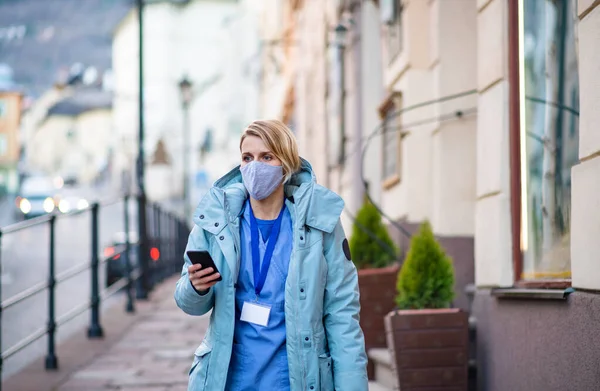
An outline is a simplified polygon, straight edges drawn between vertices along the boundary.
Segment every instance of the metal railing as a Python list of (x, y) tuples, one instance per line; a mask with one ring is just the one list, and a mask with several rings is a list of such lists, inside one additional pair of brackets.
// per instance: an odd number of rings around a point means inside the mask
[[(58, 328), (89, 309), (90, 319), (87, 335), (90, 339), (103, 338), (104, 334), (100, 319), (101, 309), (101, 302), (119, 292), (125, 291), (126, 298), (125, 311), (129, 313), (135, 312), (134, 293), (135, 289), (137, 298), (145, 298), (157, 283), (180, 271), (182, 264), (182, 257), (189, 233), (187, 225), (176, 215), (164, 209), (158, 204), (146, 204), (146, 216), (149, 222), (146, 235), (138, 235), (138, 242), (146, 242), (152, 250), (158, 253), (138, 257), (137, 265), (133, 265), (130, 258), (132, 246), (130, 235), (129, 195), (111, 201), (94, 203), (87, 208), (62, 215), (56, 212), (8, 226), (0, 230), (0, 276), (2, 272), (2, 246), (3, 236), (47, 224), (49, 228), (48, 269), (47, 281), (36, 284), (2, 301), (2, 284), (0, 280), (0, 379), (2, 375), (4, 361), (43, 337), (47, 336), (47, 351), (45, 359), (45, 370), (58, 370), (59, 363), (56, 351), (56, 332)], [(57, 275), (56, 271), (56, 223), (58, 219), (64, 219), (87, 212), (91, 213), (90, 237), (91, 241), (89, 261), (78, 263)], [(3, 351), (1, 333), (3, 312), (22, 303), (35, 295), (44, 291), (48, 293), (47, 307), (48, 311), (48, 323)], [(101, 259), (99, 244), (99, 213), (101, 209), (123, 201), (123, 209), (124, 243), (115, 248), (115, 253)], [(60, 317), (56, 318), (56, 286), (88, 270), (91, 270), (90, 292), (88, 301), (71, 309)], [(113, 282), (102, 292), (100, 288), (99, 267), (115, 257), (124, 257), (125, 265), (124, 276)], [(0, 391), (3, 385), (0, 381)]]

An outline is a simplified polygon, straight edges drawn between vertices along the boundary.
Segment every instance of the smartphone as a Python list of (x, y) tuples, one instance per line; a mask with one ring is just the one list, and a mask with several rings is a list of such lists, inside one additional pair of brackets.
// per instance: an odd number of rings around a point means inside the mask
[[(219, 273), (219, 272), (210, 254), (206, 251), (197, 251), (191, 250), (186, 252), (192, 264), (201, 264), (203, 269), (209, 268), (213, 268), (215, 273)], [(221, 275), (214, 281), (222, 281), (222, 277)]]

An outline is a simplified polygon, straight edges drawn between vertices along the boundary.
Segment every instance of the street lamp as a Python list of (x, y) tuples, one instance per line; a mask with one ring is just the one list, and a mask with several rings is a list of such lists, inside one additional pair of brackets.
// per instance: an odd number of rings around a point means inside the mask
[(340, 23), (335, 27), (334, 32), (334, 42), (336, 46), (343, 48), (345, 47), (348, 30), (348, 29), (344, 24)]
[(141, 275), (137, 283), (136, 295), (138, 299), (148, 299), (148, 292), (151, 288), (149, 276), (149, 267), (147, 253), (146, 205), (146, 198), (144, 178), (145, 159), (144, 152), (145, 125), (144, 120), (144, 68), (143, 64), (144, 52), (143, 38), (144, 26), (143, 20), (144, 12), (144, 0), (136, 0), (137, 13), (138, 19), (138, 126), (138, 153), (136, 165), (136, 173), (138, 188), (138, 230), (139, 234), (138, 261), (140, 263)]
[(189, 150), (190, 135), (189, 122), (189, 107), (193, 97), (193, 87), (192, 83), (185, 74), (178, 84), (179, 86), (183, 115), (183, 138), (182, 142), (183, 148), (183, 195), (182, 193), (184, 218), (187, 222), (190, 216), (188, 195), (189, 191)]
[(186, 74), (180, 81), (179, 84), (180, 94), (183, 106), (184, 105), (189, 105), (193, 96), (192, 95), (192, 83), (188, 78)]
[(345, 158), (346, 141), (345, 130), (345, 93), (346, 95), (345, 86), (345, 51), (348, 29), (344, 24), (340, 23), (334, 28), (334, 44), (338, 50), (339, 72), (340, 100), (339, 111), (340, 151), (338, 158), (338, 164), (343, 165)]

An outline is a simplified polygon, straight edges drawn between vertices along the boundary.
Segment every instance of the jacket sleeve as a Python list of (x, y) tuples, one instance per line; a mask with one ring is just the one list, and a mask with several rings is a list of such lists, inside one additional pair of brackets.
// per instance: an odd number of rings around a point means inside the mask
[(351, 259), (344, 231), (339, 220), (334, 231), (325, 237), (324, 250), (325, 256), (328, 266), (327, 280), (325, 289), (324, 306), (324, 324), (333, 364), (334, 385), (336, 390), (353, 391), (368, 391), (367, 360), (365, 349), (363, 332), (359, 324), (359, 315), (360, 309), (358, 279), (357, 271)]
[(188, 267), (192, 264), (187, 254), (187, 250), (203, 250), (208, 251), (208, 242), (201, 228), (195, 225), (189, 236), (188, 241), (184, 255), (184, 264), (182, 270), (181, 276), (176, 285), (175, 296), (175, 300), (178, 306), (187, 314), (200, 316), (205, 314), (211, 310), (214, 305), (214, 289), (210, 289), (207, 293), (202, 295), (196, 291), (189, 279), (188, 272)]

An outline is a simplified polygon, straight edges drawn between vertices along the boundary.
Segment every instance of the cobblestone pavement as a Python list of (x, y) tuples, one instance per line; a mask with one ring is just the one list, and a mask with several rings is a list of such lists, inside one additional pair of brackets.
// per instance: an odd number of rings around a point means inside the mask
[(86, 366), (73, 373), (60, 387), (56, 388), (57, 391), (89, 391), (112, 390), (137, 391), (187, 391), (188, 370), (192, 363), (194, 351), (201, 341), (208, 325), (209, 316), (195, 317), (187, 315), (176, 306), (173, 297), (176, 279), (170, 279), (158, 287), (149, 305), (152, 306), (123, 336), (120, 340)]

